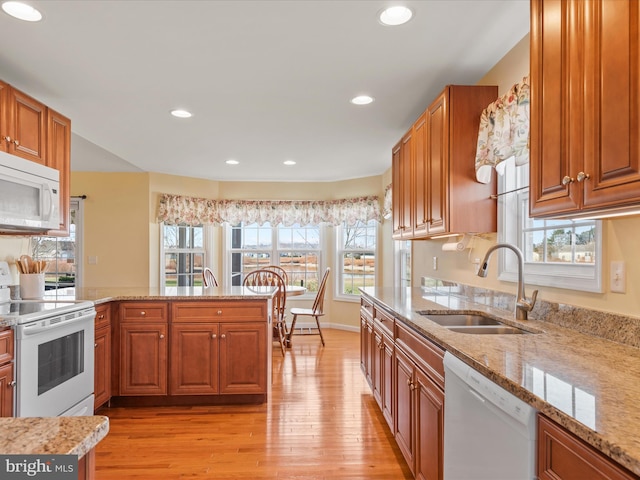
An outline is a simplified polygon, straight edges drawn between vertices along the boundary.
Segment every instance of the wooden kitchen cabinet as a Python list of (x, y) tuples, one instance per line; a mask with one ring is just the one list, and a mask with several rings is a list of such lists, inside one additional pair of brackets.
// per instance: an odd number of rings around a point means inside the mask
[(360, 311), (361, 327), (361, 368), (369, 385), (373, 388), (374, 357), (375, 347), (375, 341), (373, 333), (373, 304), (363, 297), (361, 297), (361, 307)]
[(51, 109), (47, 109), (47, 146), (46, 165), (59, 171), (60, 191), (60, 203), (59, 207), (60, 217), (60, 224), (58, 229), (53, 231), (49, 231), (47, 235), (58, 236), (65, 236), (69, 235), (70, 216), (70, 167), (71, 121), (67, 118)]
[(393, 394), (393, 383), (394, 377), (393, 373), (395, 318), (379, 308), (374, 308), (373, 330), (374, 338), (374, 354), (372, 384), (373, 393), (387, 423), (391, 429), (393, 429), (395, 413)]
[(249, 302), (218, 301), (214, 302), (172, 302), (171, 356), (171, 374), (170, 395), (239, 394), (267, 394), (267, 350), (268, 342), (266, 316), (266, 304), (262, 302)]
[(47, 129), (46, 116), (47, 107), (33, 98), (5, 83), (1, 84), (2, 91), (0, 95), (0, 116), (4, 118), (0, 122), (0, 134), (2, 142), (2, 150), (14, 155), (45, 165)]
[(618, 465), (613, 461), (559, 425), (539, 413), (538, 418), (537, 445), (537, 475), (540, 480), (638, 480), (639, 477)]
[[(403, 139), (392, 151), (392, 209), (394, 217), (394, 239), (425, 238), (446, 234), (458, 234), (478, 232), (493, 232), (497, 230), (496, 201), (490, 197), (497, 192), (495, 182), (484, 184), (475, 181), (475, 156), (481, 111), (498, 97), (497, 86), (465, 86), (451, 85), (446, 87), (418, 119)], [(410, 153), (402, 151), (405, 144)]]
[(119, 370), (120, 376), (119, 395), (167, 395), (168, 353), (168, 304), (164, 302), (123, 302), (119, 307), (120, 327), (120, 361)]
[(13, 400), (15, 387), (14, 366), (14, 334), (12, 328), (6, 328), (0, 331), (0, 417), (12, 417), (14, 404)]
[(110, 400), (111, 396), (111, 315), (110, 316), (111, 303), (102, 304), (96, 305), (95, 330), (94, 372), (94, 410), (96, 410)]
[(531, 0), (531, 64), (530, 217), (569, 217), (640, 208), (640, 97), (636, 94), (640, 89), (640, 65), (637, 60), (640, 43), (640, 11), (637, 0), (595, 0), (588, 2), (581, 0)]

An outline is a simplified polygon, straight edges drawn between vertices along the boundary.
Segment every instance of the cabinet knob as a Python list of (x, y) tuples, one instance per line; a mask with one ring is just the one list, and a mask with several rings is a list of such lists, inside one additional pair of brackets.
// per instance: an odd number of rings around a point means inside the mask
[(579, 172), (577, 176), (577, 181), (580, 182), (590, 178), (590, 175), (583, 172)]
[(97, 348), (98, 346), (98, 344), (96, 343), (94, 343), (94, 348)]
[(9, 143), (11, 143), (11, 141), (12, 141), (10, 136), (6, 136), (2, 139)]
[(16, 386), (16, 382), (17, 381), (13, 380), (7, 385), (10, 387), (14, 387)]
[(214, 332), (211, 336), (212, 339), (216, 339), (217, 337), (217, 336)]
[(146, 315), (146, 311), (141, 311), (140, 314), (141, 316), (145, 316)]
[(222, 315), (223, 311), (222, 313), (222, 310), (218, 310), (217, 313), (217, 315)]
[(17, 140), (15, 140), (12, 142), (16, 145), (14, 146), (19, 146), (20, 144), (21, 143)]
[(98, 317), (99, 321), (100, 320), (104, 319), (104, 315), (102, 314), (101, 313)]
[(165, 335), (164, 334), (160, 334), (159, 338), (162, 339), (164, 339)]
[(575, 180), (569, 176), (564, 176), (562, 180), (562, 185), (567, 185), (573, 182)]
[(407, 379), (407, 385), (410, 386), (412, 385), (411, 379)]
[(224, 339), (226, 338), (226, 334), (221, 334), (221, 338)]

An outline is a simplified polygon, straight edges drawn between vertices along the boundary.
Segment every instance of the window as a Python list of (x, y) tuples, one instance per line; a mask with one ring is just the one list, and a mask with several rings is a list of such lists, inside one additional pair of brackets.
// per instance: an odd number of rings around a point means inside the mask
[[(499, 241), (516, 245), (522, 250), (525, 261), (525, 283), (552, 287), (595, 292), (602, 292), (601, 271), (602, 254), (601, 222), (594, 220), (546, 220), (529, 218), (528, 165), (517, 166), (509, 159), (506, 163), (504, 175), (498, 177), (498, 187), (500, 194), (498, 203), (499, 227)], [(517, 278), (517, 264), (515, 255), (505, 249), (501, 249), (500, 256), (499, 279), (516, 282)]]
[(358, 287), (371, 286), (375, 285), (376, 264), (378, 221), (372, 220), (366, 223), (358, 221), (354, 226), (343, 225), (338, 228), (337, 237), (338, 243), (337, 256), (337, 286), (338, 296), (359, 296)]
[(72, 199), (70, 203), (70, 221), (68, 237), (51, 237), (47, 236), (31, 237), (30, 242), (31, 257), (35, 260), (43, 260), (47, 262), (45, 273), (45, 289), (50, 290), (81, 285), (81, 262), (76, 261), (82, 258), (81, 248), (82, 242), (81, 234), (82, 230), (82, 202), (78, 199)]
[(161, 224), (162, 241), (161, 286), (203, 286), (202, 270), (205, 264), (206, 252), (205, 247), (206, 243), (205, 226), (170, 225)]
[(287, 271), (289, 284), (305, 286), (308, 292), (316, 292), (318, 288), (321, 265), (321, 241), (322, 227), (316, 226), (295, 224), (288, 227), (281, 224), (274, 228), (268, 222), (260, 226), (256, 223), (250, 224), (241, 224), (234, 226), (226, 226), (227, 234), (227, 241), (230, 246), (227, 260), (230, 270), (229, 274), (232, 285), (241, 285), (246, 274), (254, 270), (270, 265), (278, 265)]
[(411, 241), (405, 240), (401, 241), (394, 241), (394, 251), (395, 255), (394, 270), (394, 285), (404, 287), (411, 287)]

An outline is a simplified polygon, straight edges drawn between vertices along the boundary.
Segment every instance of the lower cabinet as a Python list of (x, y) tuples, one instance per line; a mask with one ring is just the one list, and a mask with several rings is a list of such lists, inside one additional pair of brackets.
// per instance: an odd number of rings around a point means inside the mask
[[(267, 333), (269, 324), (268, 308), (269, 302), (265, 300), (212, 300), (153, 302), (121, 302), (118, 311), (118, 340), (113, 349), (113, 356), (119, 361), (113, 384), (118, 386), (115, 397), (148, 397), (144, 399), (129, 399), (147, 405), (158, 404), (216, 402), (225, 396), (234, 397), (236, 401), (266, 401), (270, 380), (271, 358), (270, 354), (271, 338)], [(123, 398), (118, 398), (116, 402), (123, 403)], [(209, 399), (198, 400), (205, 395)]]
[(12, 417), (14, 404), (13, 400), (15, 387), (14, 372), (14, 334), (10, 327), (0, 331), (0, 417)]
[(443, 480), (444, 392), (444, 370), (443, 363), (444, 350), (434, 343), (415, 334), (399, 320), (395, 319), (377, 305), (373, 305), (373, 313), (370, 319), (365, 303), (361, 302), (361, 363), (375, 399), (383, 414), (409, 467), (417, 479), (430, 480)]
[(539, 413), (538, 420), (537, 476), (541, 480), (638, 480), (639, 477), (618, 465), (613, 461), (559, 425)]
[(111, 400), (111, 348), (112, 344), (111, 337), (111, 317), (110, 315), (111, 303), (102, 304), (96, 305), (94, 352), (94, 411)]

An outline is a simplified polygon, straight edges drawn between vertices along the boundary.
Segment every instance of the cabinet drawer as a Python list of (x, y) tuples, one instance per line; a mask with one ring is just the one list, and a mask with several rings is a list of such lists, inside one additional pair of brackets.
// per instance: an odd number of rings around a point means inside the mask
[(420, 338), (406, 327), (398, 322), (396, 326), (397, 335), (396, 336), (396, 343), (408, 353), (414, 362), (424, 370), (440, 388), (444, 389), (444, 369), (443, 360), (445, 350), (426, 338)]
[(361, 297), (361, 312), (365, 318), (372, 319), (374, 315), (374, 307), (372, 302), (367, 299), (363, 297)]
[(253, 301), (241, 300), (243, 301), (209, 302), (174, 302), (172, 305), (172, 323), (191, 322), (223, 322), (228, 320), (233, 321), (254, 321), (259, 320), (266, 321), (267, 317), (267, 305), (265, 301)]
[(126, 303), (122, 302), (120, 306), (120, 320), (124, 322), (129, 321), (152, 320), (167, 320), (168, 306), (166, 302), (136, 302)]
[(387, 313), (375, 307), (374, 312), (374, 324), (382, 331), (387, 334), (390, 338), (394, 339), (394, 332), (395, 318)]
[(104, 304), (100, 304), (95, 306), (96, 311), (95, 322), (95, 328), (98, 329), (104, 326), (110, 325), (111, 317), (110, 313), (111, 309), (111, 303), (106, 303)]
[(0, 331), (0, 365), (7, 363), (13, 360), (14, 356), (14, 337), (13, 330), (8, 327), (7, 329)]

